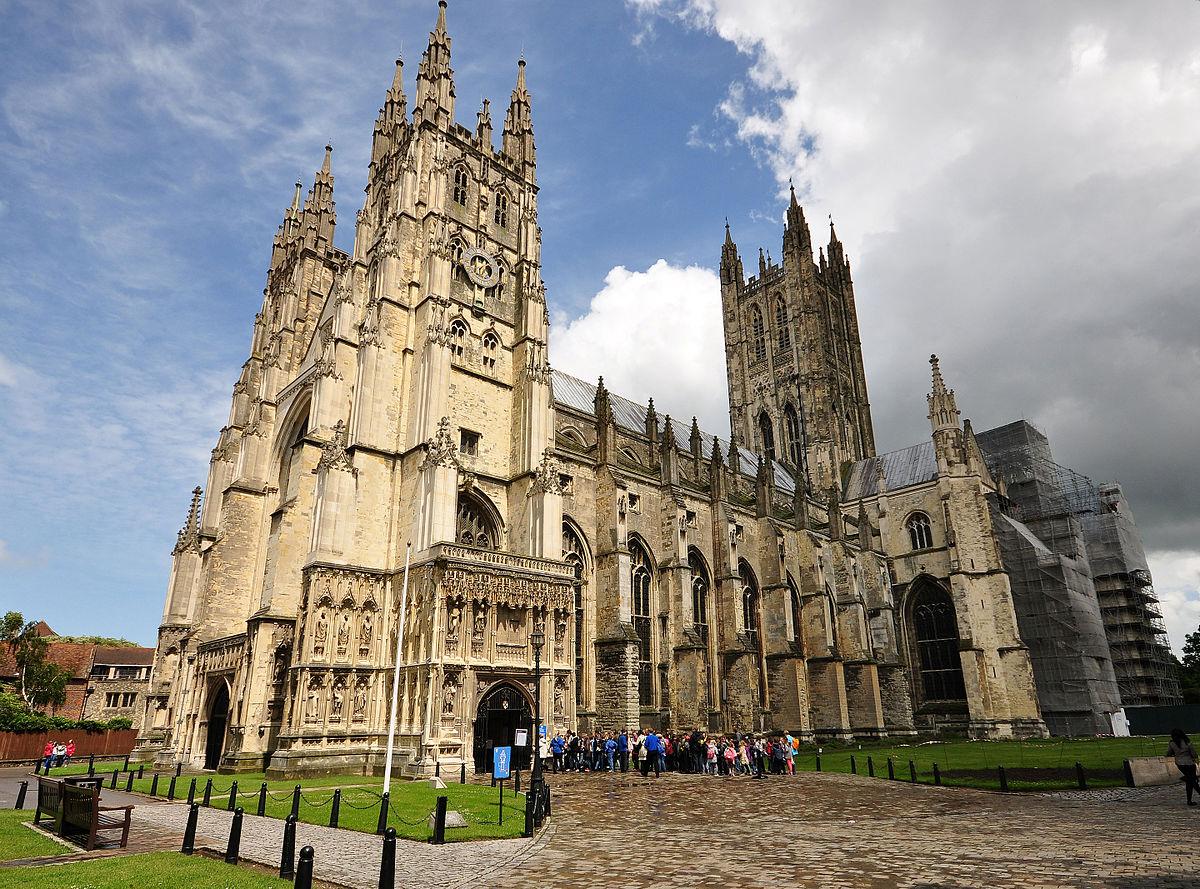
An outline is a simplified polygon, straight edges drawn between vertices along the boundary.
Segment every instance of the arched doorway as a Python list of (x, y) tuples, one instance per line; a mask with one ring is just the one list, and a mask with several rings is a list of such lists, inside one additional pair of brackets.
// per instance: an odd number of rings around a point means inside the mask
[(214, 693), (208, 721), (205, 751), (205, 769), (216, 769), (219, 764), (225, 738), (229, 706), (229, 697), (227, 684), (220, 680)]
[(959, 638), (954, 604), (947, 591), (935, 583), (920, 577), (917, 582), (911, 601), (912, 644), (915, 649), (914, 667), (918, 696), (924, 704), (932, 707), (961, 705), (966, 699), (959, 646)]
[(517, 729), (526, 729), (532, 738), (532, 710), (528, 698), (513, 685), (502, 683), (489, 690), (480, 702), (474, 724), (474, 738), (473, 747), (476, 773), (490, 773), (493, 765), (493, 749), (499, 746), (514, 746), (512, 764), (514, 769), (524, 769), (530, 766), (530, 747), (515, 748), (514, 742)]

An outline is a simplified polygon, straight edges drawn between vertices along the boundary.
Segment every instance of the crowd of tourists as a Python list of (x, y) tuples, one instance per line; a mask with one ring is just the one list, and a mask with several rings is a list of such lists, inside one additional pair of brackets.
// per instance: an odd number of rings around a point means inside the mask
[(687, 733), (666, 733), (644, 728), (638, 731), (598, 732), (585, 736), (572, 732), (560, 733), (550, 740), (543, 754), (548, 758), (551, 771), (602, 772), (627, 772), (631, 767), (647, 778), (652, 770), (656, 777), (665, 771), (729, 777), (740, 776), (764, 778), (769, 774), (794, 775), (799, 739), (791, 735), (709, 734), (698, 731)]
[(69, 739), (65, 744), (60, 741), (46, 741), (43, 752), (43, 767), (47, 772), (52, 766), (60, 767), (66, 764), (76, 755), (76, 745), (73, 739)]

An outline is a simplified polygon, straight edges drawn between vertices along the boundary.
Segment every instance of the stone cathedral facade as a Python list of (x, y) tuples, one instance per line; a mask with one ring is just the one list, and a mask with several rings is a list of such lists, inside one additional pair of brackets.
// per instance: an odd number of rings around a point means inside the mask
[[(491, 749), (528, 724), (536, 700), (551, 731), (653, 725), (674, 729), (791, 730), (806, 738), (871, 737), (947, 728), (982, 737), (1043, 735), (1028, 653), (1020, 638), (986, 499), (998, 490), (934, 360), (928, 407), (932, 436), (923, 474), (894, 455), (876, 456), (849, 264), (834, 233), (814, 258), (811, 233), (793, 194), (779, 264), (759, 256), (758, 274), (747, 278), (728, 227), (720, 262), (732, 433), (724, 440), (549, 367), (531, 104), (522, 60), (496, 149), (488, 101), (471, 129), (458, 124), (444, 1), (418, 69), (411, 112), (400, 61), (375, 125), (367, 190), (349, 253), (337, 248), (330, 148), (305, 198), (300, 183), (275, 238), (262, 305), (203, 490), (197, 487), (174, 556), (139, 749), (144, 756), (214, 768), (285, 773), (382, 767), (397, 636), (402, 626), (397, 756), (412, 774), (463, 762), (487, 768)], [(535, 689), (533, 631), (545, 634)]]

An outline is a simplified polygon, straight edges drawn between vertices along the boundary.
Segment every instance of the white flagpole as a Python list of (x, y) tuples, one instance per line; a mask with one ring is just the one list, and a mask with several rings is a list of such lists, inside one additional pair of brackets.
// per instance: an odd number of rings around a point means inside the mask
[(398, 621), (394, 672), (391, 693), (391, 704), (383, 792), (388, 793), (390, 789), (397, 712), (398, 692), (401, 658), (404, 629), (411, 549), (411, 542), (406, 547), (406, 555), (401, 604)]

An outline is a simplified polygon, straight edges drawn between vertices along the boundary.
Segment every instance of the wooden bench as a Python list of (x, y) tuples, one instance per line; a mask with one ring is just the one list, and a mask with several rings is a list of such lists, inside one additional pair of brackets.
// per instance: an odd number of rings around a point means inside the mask
[(92, 780), (78, 780), (74, 781), (39, 778), (39, 792), (35, 823), (40, 823), (44, 814), (53, 824), (54, 832), (65, 839), (79, 840), (89, 851), (96, 848), (99, 833), (121, 830), (120, 845), (121, 849), (127, 846), (133, 806), (101, 806), (99, 782)]

